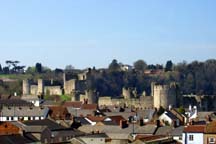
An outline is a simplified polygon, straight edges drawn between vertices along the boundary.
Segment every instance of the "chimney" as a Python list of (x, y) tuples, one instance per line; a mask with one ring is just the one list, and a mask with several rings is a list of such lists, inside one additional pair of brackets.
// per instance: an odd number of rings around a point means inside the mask
[(120, 120), (120, 128), (122, 128), (122, 129), (127, 127), (127, 121), (125, 120)]
[(144, 125), (144, 120), (142, 119), (139, 120), (139, 125), (142, 126)]
[(172, 108), (172, 105), (169, 105), (169, 112)]

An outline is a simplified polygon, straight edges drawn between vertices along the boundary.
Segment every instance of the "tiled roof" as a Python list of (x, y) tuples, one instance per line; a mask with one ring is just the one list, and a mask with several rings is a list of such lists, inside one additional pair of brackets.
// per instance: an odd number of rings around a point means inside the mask
[(120, 124), (120, 121), (123, 120), (127, 120), (122, 117), (123, 116), (118, 115), (116, 116), (110, 116), (109, 118), (113, 121), (118, 124)]
[(205, 126), (203, 125), (188, 125), (190, 126), (186, 126), (184, 129), (184, 132), (190, 133), (188, 132), (195, 133), (204, 133), (205, 130)]
[(65, 127), (59, 124), (58, 124), (55, 122), (51, 120), (47, 119), (43, 120), (39, 120), (29, 121), (22, 122), (26, 125), (29, 126), (47, 126), (50, 130), (54, 130), (65, 129)]
[(106, 117), (92, 116), (90, 115), (86, 117), (88, 118), (88, 119), (94, 122), (102, 122)]
[(67, 111), (66, 107), (60, 106), (51, 106), (50, 108), (49, 106), (50, 112), (50, 116), (55, 119), (65, 119), (67, 114), (69, 114), (68, 109)]
[(97, 104), (83, 104), (81, 108), (82, 109), (95, 110), (97, 110)]
[(82, 102), (81, 101), (77, 101), (69, 102), (71, 101), (67, 101), (62, 105), (66, 107), (80, 108), (81, 108), (82, 104)]

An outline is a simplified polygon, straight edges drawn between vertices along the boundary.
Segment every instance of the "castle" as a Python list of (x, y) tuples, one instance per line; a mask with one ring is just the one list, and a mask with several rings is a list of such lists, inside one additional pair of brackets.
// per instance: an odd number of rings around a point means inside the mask
[(138, 95), (136, 88), (130, 88), (132, 87), (127, 88), (123, 87), (122, 89), (122, 93), (121, 97), (117, 98), (113, 98), (110, 96), (100, 96), (99, 98), (99, 93), (95, 90), (87, 88), (87, 84), (88, 75), (88, 71), (81, 73), (77, 74), (75, 78), (68, 79), (66, 74), (63, 72), (63, 84), (55, 84), (53, 80), (48, 81), (48, 82), (38, 78), (37, 84), (32, 83), (28, 80), (23, 80), (23, 95), (27, 96), (28, 95), (35, 95), (39, 96), (48, 95), (63, 95), (63, 94), (71, 96), (71, 101), (82, 101), (90, 103), (98, 103), (99, 106), (106, 105), (131, 106), (144, 109), (149, 108), (155, 108), (159, 109), (160, 107), (167, 108), (170, 106), (177, 107), (177, 98), (179, 101), (178, 94), (178, 88), (176, 83), (171, 83), (168, 85), (160, 85), (152, 82), (151, 89), (151, 96), (146, 96), (145, 90), (142, 94)]
[(97, 100), (98, 94), (95, 90), (87, 89), (86, 87), (86, 83), (88, 72), (84, 72), (77, 75), (77, 77), (72, 79), (67, 80), (67, 77), (65, 73), (63, 73), (63, 85), (59, 84), (55, 85), (53, 81), (54, 80), (46, 81), (42, 80), (44, 79), (38, 79), (36, 84), (28, 80), (23, 80), (23, 96), (33, 95), (37, 96), (50, 95), (63, 95), (63, 94), (71, 96), (71, 100), (74, 101), (85, 101), (89, 103), (97, 103)]
[(152, 82), (151, 91), (151, 96), (146, 96), (144, 91), (142, 95), (138, 96), (135, 88), (123, 88), (122, 91), (122, 95), (123, 97), (119, 99), (112, 99), (112, 98), (108, 96), (102, 97), (99, 98), (99, 103), (98, 101), (99, 106), (108, 105), (118, 105), (130, 107), (131, 106), (138, 108), (146, 109), (155, 108), (159, 109), (160, 107), (167, 108), (170, 106), (176, 107), (177, 106), (178, 90), (177, 85), (174, 83), (172, 83), (168, 85), (161, 85), (153, 83)]

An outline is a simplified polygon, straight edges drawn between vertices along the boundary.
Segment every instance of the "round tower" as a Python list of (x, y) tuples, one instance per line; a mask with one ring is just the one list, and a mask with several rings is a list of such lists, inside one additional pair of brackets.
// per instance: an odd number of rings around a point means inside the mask
[(176, 86), (172, 84), (168, 85), (155, 85), (153, 86), (153, 90), (154, 96), (153, 94), (154, 100), (154, 107), (158, 108), (159, 109), (161, 105), (164, 108), (168, 108), (169, 106), (170, 105), (174, 107), (176, 107)]

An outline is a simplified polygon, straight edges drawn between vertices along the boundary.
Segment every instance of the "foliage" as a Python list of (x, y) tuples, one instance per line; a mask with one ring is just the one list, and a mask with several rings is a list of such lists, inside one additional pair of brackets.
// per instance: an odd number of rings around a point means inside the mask
[(183, 106), (181, 106), (178, 108), (178, 112), (182, 114), (186, 113), (185, 112), (185, 108), (184, 110)]
[(134, 62), (134, 68), (138, 71), (144, 71), (147, 67), (147, 65), (145, 61), (141, 60), (136, 60), (138, 61)]
[(172, 71), (173, 64), (171, 60), (170, 60), (168, 61), (167, 62), (165, 68), (166, 73), (168, 71)]

